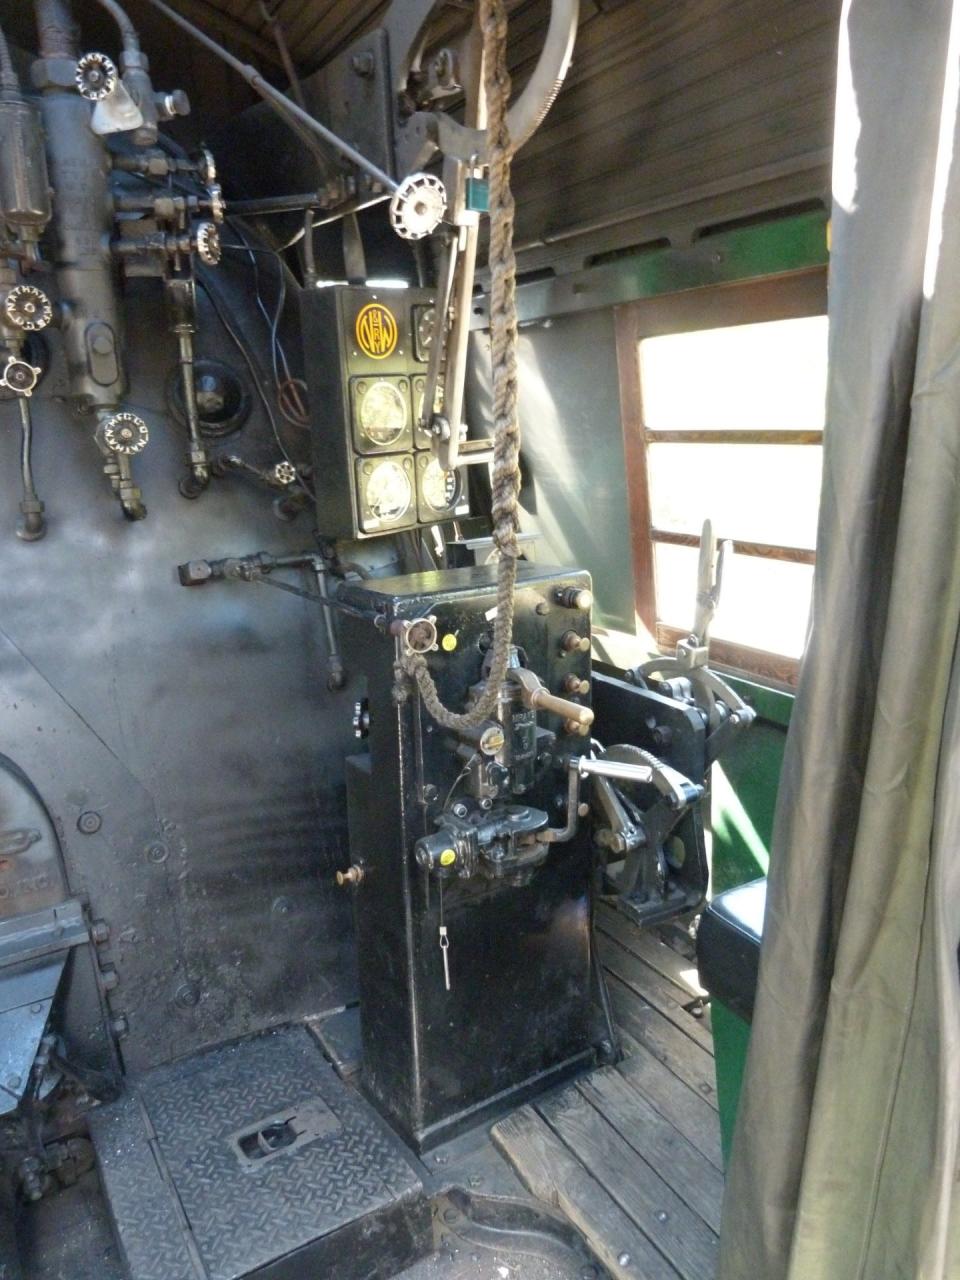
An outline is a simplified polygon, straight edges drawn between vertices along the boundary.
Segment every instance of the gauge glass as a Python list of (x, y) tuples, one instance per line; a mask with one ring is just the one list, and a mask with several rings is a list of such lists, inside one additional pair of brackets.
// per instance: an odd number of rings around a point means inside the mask
[(424, 500), (434, 510), (439, 511), (447, 509), (455, 505), (458, 496), (459, 478), (456, 470), (444, 470), (437, 459), (431, 459), (424, 470), (421, 483)]
[(386, 381), (376, 381), (360, 395), (358, 408), (361, 432), (373, 443), (380, 446), (388, 446), (396, 443), (407, 425), (407, 409), (405, 399), (396, 385)]
[(434, 306), (426, 306), (418, 309), (418, 313), (416, 321), (416, 350), (417, 358), (422, 362), (427, 361), (433, 340), (436, 312)]
[[(416, 417), (417, 422), (422, 421), (424, 410), (425, 380), (419, 379), (415, 385)], [(437, 384), (434, 402), (433, 414), (442, 412), (443, 402), (443, 380), (439, 378)]]
[(382, 522), (393, 522), (402, 518), (410, 508), (413, 500), (413, 491), (409, 476), (400, 464), (392, 460), (385, 460), (374, 467), (365, 485), (365, 502), (372, 515)]

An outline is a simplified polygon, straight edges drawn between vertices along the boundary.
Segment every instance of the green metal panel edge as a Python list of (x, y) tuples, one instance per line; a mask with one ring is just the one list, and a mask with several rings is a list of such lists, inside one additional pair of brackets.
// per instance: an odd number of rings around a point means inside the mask
[(728, 683), (756, 712), (758, 717), (785, 728), (789, 725), (790, 718), (795, 700), (795, 694), (787, 692), (738, 677), (724, 676)]
[[(827, 230), (828, 214), (822, 209), (734, 228), (705, 237), (684, 248), (667, 247), (630, 255), (577, 272), (518, 285), (517, 294), (518, 319), (523, 324), (571, 313), (599, 309), (664, 294), (821, 267), (828, 263)], [(482, 295), (474, 299), (471, 328), (488, 328), (488, 298)]]

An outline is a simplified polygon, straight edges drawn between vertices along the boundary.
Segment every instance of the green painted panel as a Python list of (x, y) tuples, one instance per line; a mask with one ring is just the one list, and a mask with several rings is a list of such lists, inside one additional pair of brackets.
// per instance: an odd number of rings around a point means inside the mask
[(715, 1065), (721, 1133), (721, 1145), (724, 1164), (729, 1160), (750, 1035), (750, 1025), (718, 1001), (711, 1004), (711, 1017), (715, 1056)]
[(793, 695), (770, 689), (748, 681), (731, 679), (731, 683), (757, 714), (755, 722), (714, 769), (712, 777), (712, 888), (714, 894), (767, 874), (777, 791)]
[[(767, 874), (775, 805), (793, 696), (744, 680), (730, 679), (730, 683), (758, 715), (755, 721), (720, 765), (714, 765), (712, 788), (712, 892), (716, 894)], [(711, 1007), (718, 1100), (724, 1163), (729, 1157), (750, 1036), (750, 1025), (716, 1000)]]
[[(721, 232), (694, 241), (691, 245), (627, 253), (613, 261), (559, 276), (520, 284), (517, 290), (518, 317), (522, 324), (575, 312), (602, 309), (614, 305), (695, 288), (704, 288), (824, 266), (828, 261), (826, 212), (821, 210), (775, 218)], [(476, 297), (470, 322), (473, 329), (488, 328), (488, 296)]]

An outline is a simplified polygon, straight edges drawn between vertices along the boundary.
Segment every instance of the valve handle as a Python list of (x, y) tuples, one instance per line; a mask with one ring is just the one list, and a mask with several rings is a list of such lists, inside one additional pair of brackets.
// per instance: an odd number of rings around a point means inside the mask
[(593, 723), (594, 713), (591, 708), (550, 693), (541, 682), (535, 673), (527, 668), (513, 667), (507, 671), (507, 677), (519, 685), (522, 704), (529, 709), (540, 710), (560, 716), (565, 720), (573, 721), (582, 728), (587, 728)]

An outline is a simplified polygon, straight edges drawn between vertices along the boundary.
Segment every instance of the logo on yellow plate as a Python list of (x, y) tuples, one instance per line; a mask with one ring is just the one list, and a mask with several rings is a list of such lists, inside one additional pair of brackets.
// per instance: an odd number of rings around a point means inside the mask
[(383, 359), (392, 354), (396, 347), (398, 338), (398, 327), (396, 319), (388, 308), (379, 303), (369, 303), (362, 308), (357, 316), (355, 330), (357, 342), (364, 354), (373, 359)]

